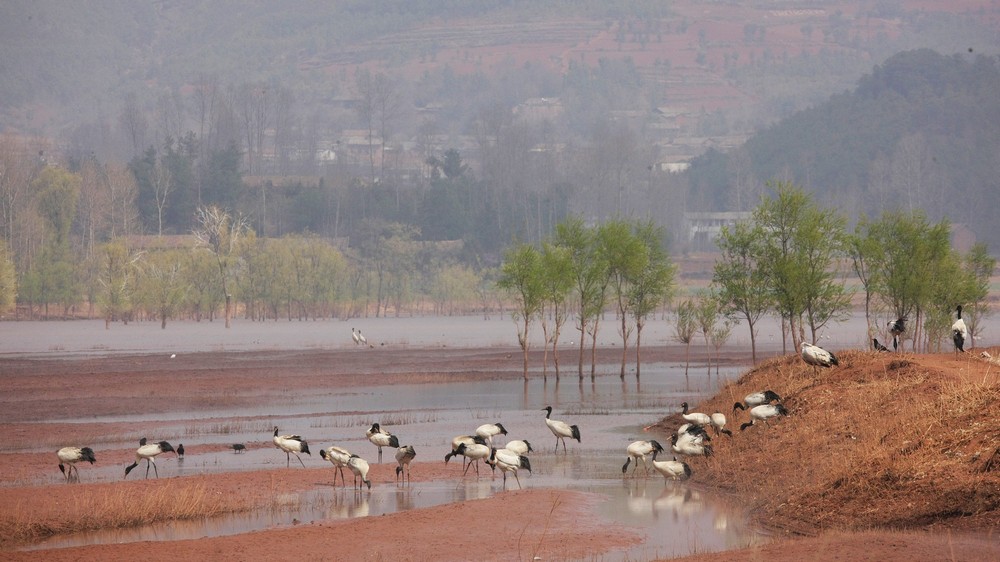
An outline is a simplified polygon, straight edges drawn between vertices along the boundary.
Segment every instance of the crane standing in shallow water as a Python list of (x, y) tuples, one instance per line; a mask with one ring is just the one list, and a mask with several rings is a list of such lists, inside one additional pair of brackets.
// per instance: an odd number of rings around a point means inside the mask
[(301, 465), (305, 468), (304, 464), (301, 459), (299, 453), (311, 454), (307, 442), (298, 435), (278, 435), (279, 428), (275, 425), (274, 432), (273, 441), (276, 447), (286, 452), (286, 468), (290, 466), (290, 454), (295, 454)]
[(136, 451), (136, 458), (134, 463), (126, 467), (125, 472), (125, 478), (135, 468), (142, 459), (147, 460), (146, 478), (148, 478), (148, 471), (151, 463), (154, 469), (154, 474), (158, 479), (158, 471), (155, 464), (154, 458), (160, 454), (167, 452), (175, 452), (174, 448), (166, 441), (162, 441), (148, 445), (145, 437), (140, 440), (140, 446)]
[(556, 443), (555, 452), (557, 452), (559, 442), (562, 441), (565, 454), (566, 448), (565, 438), (570, 437), (575, 439), (581, 443), (581, 435), (578, 425), (570, 425), (562, 421), (549, 419), (553, 408), (550, 405), (542, 409), (547, 412), (545, 420), (546, 424), (550, 430), (556, 436)]
[[(83, 461), (94, 464), (96, 461), (93, 450), (89, 447), (77, 448), (79, 447), (65, 447), (57, 450), (57, 456), (60, 462), (58, 466), (61, 472), (66, 476), (67, 482), (73, 481), (75, 472), (75, 480), (79, 482), (79, 474), (77, 469), (75, 463)], [(64, 466), (68, 464), (68, 469)]]

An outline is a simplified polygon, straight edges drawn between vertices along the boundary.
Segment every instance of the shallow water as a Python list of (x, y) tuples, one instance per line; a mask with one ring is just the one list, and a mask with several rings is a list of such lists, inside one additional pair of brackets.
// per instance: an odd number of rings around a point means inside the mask
[[(157, 463), (160, 477), (281, 467), (281, 453), (270, 444), (271, 425), (305, 436), (314, 451), (334, 443), (377, 463), (376, 448), (365, 439), (366, 426), (375, 420), (417, 450), (417, 461), (444, 459), (454, 435), (470, 434), (482, 423), (502, 422), (509, 435), (497, 437), (500, 445), (507, 439), (525, 439), (532, 443), (532, 473), (519, 475), (524, 488), (550, 487), (591, 492), (606, 498), (598, 510), (608, 521), (633, 528), (647, 537), (643, 545), (601, 557), (605, 560), (631, 560), (734, 548), (766, 539), (745, 524), (744, 513), (690, 484), (666, 482), (657, 474), (624, 479), (620, 469), (625, 460), (625, 447), (633, 440), (651, 438), (642, 428), (679, 409), (680, 402), (699, 400), (742, 371), (738, 368), (723, 369), (719, 377), (696, 368), (685, 378), (683, 365), (652, 363), (644, 366), (642, 380), (605, 374), (594, 381), (571, 378), (556, 382), (510, 380), (370, 387), (308, 397), (289, 397), (288, 403), (265, 408), (217, 410), (185, 415), (176, 428), (189, 452), (202, 443), (247, 442), (249, 449), (240, 455), (230, 451), (189, 454), (182, 462), (166, 454)], [(455, 481), (417, 482), (406, 488), (380, 484), (365, 493), (324, 486), (303, 494), (289, 494), (274, 508), (246, 514), (233, 514), (200, 521), (166, 523), (135, 529), (96, 532), (56, 538), (31, 547), (44, 549), (96, 543), (179, 539), (224, 535), (321, 520), (376, 515), (486, 497), (503, 490), (502, 478), (483, 468), (481, 477), (462, 476), (460, 459), (454, 459)], [(553, 406), (553, 417), (580, 426), (582, 442), (569, 442), (567, 453), (552, 451), (556, 441), (544, 423), (544, 405)], [(121, 479), (121, 466), (87, 467), (83, 470), (86, 481), (115, 481)], [(269, 420), (225, 424), (220, 417), (278, 416)], [(142, 421), (143, 416), (101, 417), (101, 422)], [(302, 457), (307, 467), (327, 464), (316, 454)], [(690, 459), (695, 474), (703, 459)], [(392, 462), (392, 451), (385, 450), (384, 462)], [(516, 488), (518, 483), (510, 476), (506, 486)], [(142, 465), (132, 475), (142, 478)]]

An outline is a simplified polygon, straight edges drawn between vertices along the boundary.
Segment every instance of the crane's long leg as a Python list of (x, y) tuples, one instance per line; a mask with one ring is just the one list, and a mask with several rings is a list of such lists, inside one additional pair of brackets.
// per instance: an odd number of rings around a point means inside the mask
[(306, 467), (301, 459), (300, 455), (297, 452), (296, 454), (297, 458), (304, 469)]
[(518, 484), (519, 489), (522, 489), (522, 487), (520, 484), (518, 475), (516, 471), (515, 470), (514, 475), (516, 480)]

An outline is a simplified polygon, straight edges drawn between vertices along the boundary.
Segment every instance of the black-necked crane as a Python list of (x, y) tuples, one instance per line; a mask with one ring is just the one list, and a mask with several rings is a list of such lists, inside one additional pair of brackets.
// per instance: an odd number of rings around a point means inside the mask
[(741, 424), (740, 430), (742, 431), (755, 424), (756, 421), (762, 421), (766, 423), (769, 419), (780, 416), (784, 416), (788, 414), (787, 410), (781, 403), (772, 405), (768, 404), (760, 405), (755, 407), (750, 410), (750, 421)]
[(959, 304), (957, 307), (957, 320), (953, 323), (951, 328), (953, 341), (956, 355), (960, 352), (964, 353), (964, 346), (968, 336), (968, 330), (965, 322), (962, 318), (962, 313), (963, 307)]
[(887, 328), (892, 338), (893, 351), (898, 351), (898, 340), (901, 335), (905, 333), (906, 330), (905, 325), (907, 318), (904, 316), (892, 321), (887, 322)]
[(711, 425), (715, 431), (716, 435), (723, 433), (731, 437), (732, 437), (732, 432), (725, 427), (727, 423), (727, 419), (725, 415), (719, 411), (717, 411), (710, 415)]
[(493, 446), (493, 437), (497, 435), (507, 435), (507, 431), (501, 423), (497, 422), (498, 423), (490, 423), (481, 425), (476, 429), (475, 434), (484, 438), (491, 447)]
[(334, 475), (334, 487), (336, 484), (337, 471), (340, 473), (343, 484), (346, 488), (346, 480), (344, 477), (343, 468), (347, 466), (352, 455), (348, 450), (338, 446), (331, 446), (320, 450), (320, 454), (322, 458), (329, 461), (333, 465), (335, 470)]
[(759, 405), (766, 404), (773, 402), (780, 402), (781, 398), (778, 394), (771, 390), (764, 390), (747, 395), (744, 399), (743, 403), (738, 402), (734, 403), (733, 411), (749, 409)]
[(178, 458), (179, 461), (184, 459), (184, 456), (185, 452), (183, 444), (179, 444), (176, 450), (176, 454)]
[[(79, 480), (79, 475), (78, 468), (74, 465), (78, 462), (89, 462), (93, 465), (96, 461), (94, 451), (89, 447), (63, 447), (57, 451), (57, 456), (60, 462), (58, 466), (61, 472), (65, 475), (68, 482), (73, 480), (73, 474), (75, 473), (77, 482)], [(67, 469), (65, 465), (69, 465)]]
[(815, 372), (817, 367), (821, 367), (828, 368), (840, 364), (834, 354), (818, 346), (803, 341), (801, 344), (801, 356), (805, 363), (812, 366)]
[(656, 458), (659, 451), (654, 451), (652, 457), (652, 464), (655, 470), (665, 477), (665, 481), (669, 479), (674, 480), (686, 480), (690, 478), (692, 473), (690, 466), (686, 463), (682, 461), (678, 461), (675, 456), (671, 461), (661, 461)]
[(405, 445), (398, 448), (395, 454), (395, 460), (397, 461), (396, 474), (397, 480), (402, 476), (404, 485), (410, 475), (409, 467), (411, 462), (415, 457), (416, 454), (413, 445)]
[(514, 452), (521, 455), (526, 455), (530, 452), (533, 452), (533, 449), (530, 443), (526, 440), (512, 440), (507, 443), (504, 448)]
[[(480, 436), (476, 435), (461, 435), (453, 438), (451, 442), (451, 452), (445, 455), (445, 459), (446, 465), (453, 456), (460, 455), (457, 451), (460, 445), (464, 443), (468, 446), (477, 443), (484, 445), (486, 445), (486, 440)], [(466, 458), (463, 454), (463, 470), (465, 467)]]
[(364, 346), (368, 345), (368, 341), (364, 335), (362, 333), (360, 329), (357, 331), (358, 341), (359, 339), (359, 344)]
[(140, 446), (136, 451), (136, 457), (134, 462), (125, 468), (125, 478), (135, 468), (142, 459), (147, 460), (146, 478), (148, 478), (148, 471), (151, 464), (154, 469), (154, 474), (158, 479), (158, 471), (155, 464), (154, 458), (160, 454), (167, 452), (175, 452), (174, 448), (166, 441), (161, 441), (157, 443), (149, 444), (146, 443), (146, 438), (140, 439)]
[(682, 418), (691, 423), (702, 426), (707, 426), (711, 424), (711, 418), (706, 414), (698, 412), (688, 412), (689, 406), (687, 402), (682, 402)]
[(301, 465), (305, 468), (304, 464), (301, 460), (300, 453), (311, 454), (307, 442), (298, 435), (279, 435), (279, 429), (276, 425), (274, 428), (273, 441), (276, 447), (286, 452), (286, 467), (290, 467), (290, 454), (295, 454)]
[(360, 485), (357, 480), (360, 478), (361, 483), (365, 484), (370, 491), (372, 482), (368, 479), (369, 463), (362, 458), (356, 455), (350, 457), (347, 465), (354, 475), (354, 486), (360, 489)]
[(531, 473), (530, 459), (525, 455), (522, 455), (508, 449), (501, 449), (491, 448), (491, 453), (488, 461), (493, 467), (501, 469), (503, 476), (503, 484), (504, 490), (506, 485), (506, 474), (509, 472), (513, 473), (520, 489), (521, 487), (517, 473), (519, 469), (524, 469)]
[(641, 461), (644, 467), (644, 471), (648, 476), (648, 466), (646, 460), (646, 456), (651, 454), (655, 456), (656, 452), (664, 450), (657, 440), (638, 440), (629, 444), (627, 448), (627, 457), (626, 461), (622, 467), (622, 473), (626, 474), (628, 466), (634, 460), (632, 474), (634, 475), (636, 469)]
[(713, 451), (711, 446), (705, 444), (702, 436), (685, 432), (683, 433), (676, 433), (671, 437), (672, 451), (677, 454), (692, 456), (711, 456)]
[(877, 352), (889, 352), (888, 348), (883, 344), (876, 338), (872, 339), (873, 349)]
[(355, 328), (352, 327), (352, 338), (354, 342), (356, 345), (360, 345), (360, 336), (358, 332)]
[(463, 471), (463, 476), (467, 474), (468, 469), (475, 463), (476, 469), (477, 478), (479, 475), (479, 461), (490, 458), (492, 448), (484, 443), (476, 442), (469, 446), (465, 442), (459, 444), (458, 448), (454, 452), (447, 454), (445, 458), (446, 464), (452, 456), (458, 455), (462, 455), (468, 459), (469, 463), (465, 467)]
[(562, 441), (565, 453), (566, 451), (566, 445), (565, 440), (567, 437), (575, 439), (579, 442), (582, 442), (579, 427), (576, 425), (571, 425), (559, 420), (554, 420), (550, 418), (552, 410), (552, 406), (547, 406), (542, 410), (547, 412), (545, 422), (549, 429), (556, 436), (556, 442), (555, 451), (558, 451), (559, 442)]
[(678, 427), (675, 433), (679, 436), (686, 433), (694, 437), (697, 437), (704, 441), (712, 441), (710, 436), (702, 425), (689, 423), (685, 423)]
[(366, 436), (370, 442), (377, 446), (378, 452), (378, 463), (382, 463), (382, 447), (388, 447), (397, 448), (400, 446), (398, 437), (381, 428), (380, 424), (376, 422), (372, 424), (370, 428), (366, 432)]

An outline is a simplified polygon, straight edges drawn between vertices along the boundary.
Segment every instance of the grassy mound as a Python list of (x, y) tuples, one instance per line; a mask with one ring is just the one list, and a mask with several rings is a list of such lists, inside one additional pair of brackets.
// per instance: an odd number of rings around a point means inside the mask
[[(997, 528), (1000, 516), (1000, 366), (978, 357), (979, 351), (964, 356), (895, 354), (854, 351), (838, 352), (840, 366), (815, 372), (796, 355), (772, 359), (758, 366), (693, 410), (706, 413), (725, 412), (734, 435), (714, 437), (715, 456), (691, 461), (697, 482), (734, 494), (746, 503), (756, 523), (787, 532), (810, 535), (823, 530), (908, 529), (941, 527), (967, 530)], [(744, 411), (732, 412), (733, 404), (751, 393), (767, 389), (777, 391), (789, 412), (788, 417), (738, 430), (750, 416)], [(673, 431), (683, 420), (675, 414), (657, 424), (663, 432)]]

